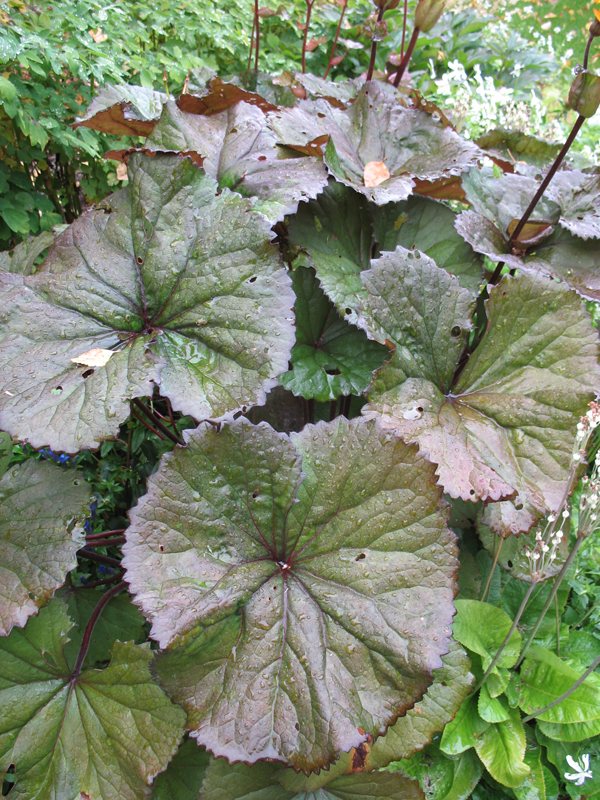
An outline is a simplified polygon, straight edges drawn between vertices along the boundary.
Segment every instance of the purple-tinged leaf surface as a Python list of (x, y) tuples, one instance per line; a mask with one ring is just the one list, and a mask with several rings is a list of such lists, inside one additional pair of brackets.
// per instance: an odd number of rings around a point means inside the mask
[(162, 108), (167, 99), (167, 95), (141, 86), (125, 85), (108, 85), (100, 90), (87, 109), (85, 115), (77, 119), (73, 126), (75, 128), (82, 126), (94, 129), (109, 134), (131, 136), (148, 136), (161, 115)]

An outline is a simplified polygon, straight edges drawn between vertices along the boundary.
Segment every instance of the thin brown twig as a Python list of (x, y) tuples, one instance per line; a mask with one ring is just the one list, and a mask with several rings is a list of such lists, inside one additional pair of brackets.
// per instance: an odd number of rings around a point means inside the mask
[(307, 38), (309, 27), (313, 3), (314, 3), (314, 0), (305, 0), (307, 7), (307, 11), (306, 22), (304, 32), (302, 50), (302, 73), (305, 74), (306, 70), (306, 52)]
[(420, 32), (419, 28), (415, 26), (406, 52), (401, 61), (393, 84), (396, 89), (398, 87), (411, 58)]

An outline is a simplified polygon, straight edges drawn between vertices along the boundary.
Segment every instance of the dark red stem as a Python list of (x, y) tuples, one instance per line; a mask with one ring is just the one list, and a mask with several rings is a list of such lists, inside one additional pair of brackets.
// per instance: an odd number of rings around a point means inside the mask
[(124, 570), (119, 572), (102, 580), (95, 581), (78, 587), (73, 587), (75, 591), (83, 589), (94, 588), (98, 586), (114, 582), (121, 579), (124, 574)]
[(125, 543), (126, 541), (125, 537), (117, 537), (109, 539), (100, 539), (91, 541), (86, 539), (86, 545), (89, 547), (96, 547), (107, 546), (120, 545)]
[(82, 557), (105, 565), (118, 568), (121, 562), (114, 558), (96, 553), (83, 548), (78, 551), (77, 554)]
[(165, 436), (176, 444), (183, 445), (183, 441), (177, 436), (172, 433), (139, 398), (133, 399), (133, 403), (153, 424)]
[(163, 436), (154, 428), (132, 407), (132, 412), (135, 417), (149, 430), (159, 437), (163, 442), (166, 438)]
[(398, 69), (393, 85), (397, 88), (409, 63), (420, 32), (420, 28), (415, 27), (406, 52), (403, 57)]
[[(370, 61), (366, 78), (367, 82), (371, 81), (374, 69), (376, 57), (377, 49), (377, 42), (375, 38), (372, 43)], [(377, 23), (381, 22), (383, 18), (385, 7), (381, 6), (378, 12)]]
[(586, 45), (583, 62), (583, 69), (587, 71), (588, 65), (589, 55), (591, 44), (594, 38), (594, 35), (590, 34)]
[(86, 536), (86, 541), (89, 542), (93, 540), (105, 538), (109, 536), (116, 535), (124, 534), (126, 529), (116, 529), (114, 530), (106, 531)]
[(338, 41), (339, 36), (345, 13), (347, 6), (347, 0), (346, 1), (342, 8), (340, 19), (338, 23), (334, 40), (331, 52), (327, 69), (324, 75), (324, 79), (326, 79), (331, 69)]
[(403, 58), (404, 54), (405, 41), (406, 33), (407, 20), (408, 8), (408, 0), (404, 0), (404, 10), (403, 25), (401, 47), (401, 58)]
[(93, 630), (103, 610), (110, 600), (126, 587), (126, 583), (123, 581), (116, 586), (106, 592), (99, 601), (94, 610), (86, 626), (78, 655), (71, 674), (71, 680), (76, 680), (80, 673), (88, 650)]
[(305, 60), (306, 58), (306, 50), (307, 38), (312, 10), (312, 6), (314, 1), (306, 0), (307, 9), (306, 24), (304, 32), (302, 51), (302, 73), (305, 74), (306, 70)]
[(255, 32), (256, 36), (255, 41), (255, 63), (254, 70), (256, 74), (258, 71), (259, 48), (260, 40), (259, 17), (259, 12), (258, 0), (255, 0)]
[(254, 49), (254, 37), (256, 21), (256, 14), (254, 14), (253, 19), (253, 24), (252, 28), (250, 46), (248, 60), (247, 68), (247, 72), (249, 72), (251, 67), (251, 62), (252, 56)]

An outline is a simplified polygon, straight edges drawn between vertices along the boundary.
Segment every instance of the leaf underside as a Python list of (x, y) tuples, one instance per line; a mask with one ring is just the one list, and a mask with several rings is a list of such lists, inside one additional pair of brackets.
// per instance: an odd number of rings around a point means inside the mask
[[(88, 211), (58, 238), (43, 266), (31, 277), (0, 273), (4, 301), (0, 319), (0, 427), (37, 447), (46, 446), (72, 453), (115, 436), (121, 423), (129, 416), (129, 398), (152, 395), (155, 385), (170, 399), (174, 408), (197, 419), (222, 417), (240, 408), (261, 403), (287, 365), (294, 338), (291, 283), (270, 241), (269, 223), (251, 209), (249, 201), (225, 190), (217, 197), (215, 182), (186, 158), (134, 154), (130, 161), (130, 185), (107, 201), (107, 208)], [(103, 367), (90, 369), (71, 360), (95, 348), (111, 350), (115, 353)]]
[(125, 85), (107, 85), (100, 90), (87, 109), (85, 115), (77, 119), (73, 126), (75, 128), (82, 126), (94, 129), (109, 134), (131, 136), (145, 136), (149, 134), (160, 117), (163, 105), (167, 100), (167, 95), (141, 86)]
[(382, 432), (376, 424), (340, 417), (333, 423), (308, 426), (290, 438), (264, 424), (254, 427), (242, 420), (218, 433), (202, 427), (188, 436), (188, 448), (166, 456), (145, 497), (132, 512), (123, 562), (136, 601), (152, 624), (152, 635), (166, 651), (156, 661), (156, 674), (171, 696), (186, 709), (193, 736), (215, 754), (249, 762), (264, 758), (284, 760), (306, 771), (319, 768), (384, 729), (419, 700), (432, 680), (431, 670), (441, 666), (440, 656), (447, 651), (456, 566), (453, 535), (447, 530), (432, 467), (393, 434)]

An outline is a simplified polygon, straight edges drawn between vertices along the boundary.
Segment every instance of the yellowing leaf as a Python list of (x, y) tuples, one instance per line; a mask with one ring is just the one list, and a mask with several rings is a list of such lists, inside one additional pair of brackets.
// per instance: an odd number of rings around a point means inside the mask
[(114, 351), (100, 348), (94, 348), (70, 360), (75, 363), (91, 367), (100, 367), (105, 365), (114, 353)]
[(95, 32), (92, 28), (89, 33), (95, 43), (100, 43), (105, 41), (108, 39), (108, 35), (102, 32), (102, 29), (99, 27)]
[(380, 161), (371, 161), (365, 165), (363, 174), (364, 180), (364, 185), (369, 188), (377, 186), (386, 180), (390, 178), (390, 173), (384, 162)]
[(116, 175), (118, 180), (127, 180), (128, 176), (126, 163), (119, 163), (116, 168)]

